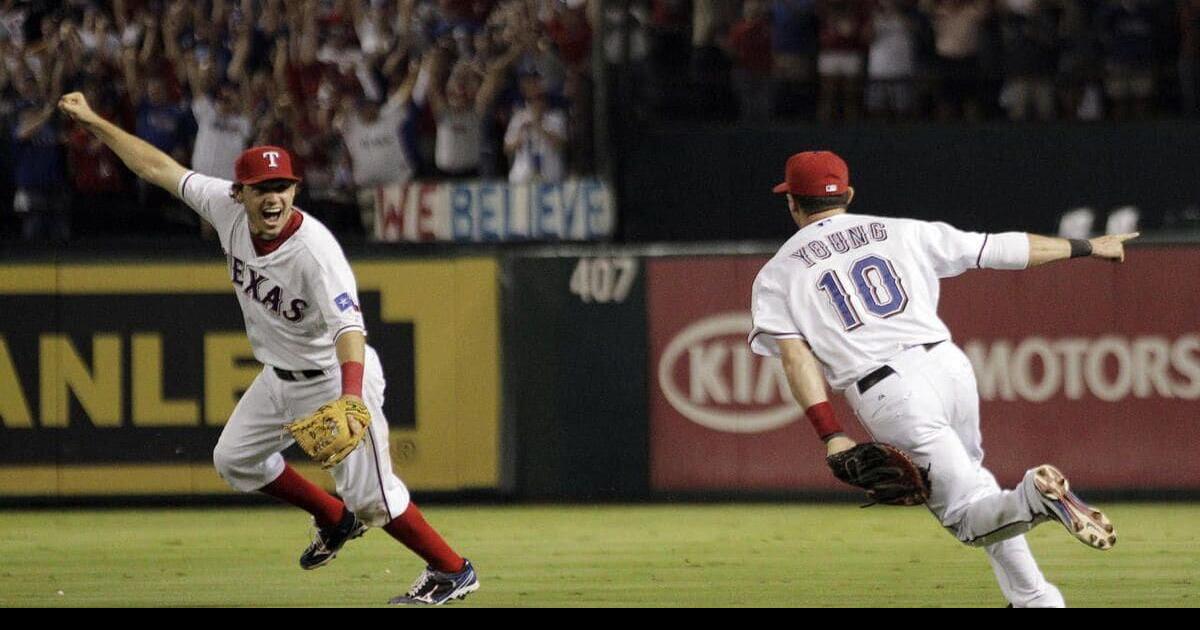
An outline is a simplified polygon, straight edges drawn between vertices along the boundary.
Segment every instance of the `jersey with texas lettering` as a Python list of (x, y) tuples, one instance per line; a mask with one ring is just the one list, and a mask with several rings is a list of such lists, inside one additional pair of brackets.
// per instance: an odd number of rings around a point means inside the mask
[(365, 331), (354, 275), (339, 244), (327, 228), (310, 215), (304, 215), (300, 228), (275, 251), (259, 257), (254, 248), (244, 208), (230, 197), (232, 182), (188, 171), (179, 183), (178, 196), (214, 227), (227, 256), (230, 279), (243, 313), (247, 333), (257, 360), (263, 364), (288, 370), (326, 369), (337, 365), (336, 338), (348, 331)]
[(779, 356), (777, 338), (804, 338), (822, 365), (827, 381), (841, 391), (904, 350), (917, 345), (950, 339), (950, 332), (938, 315), (939, 278), (955, 276), (974, 268), (1023, 268), (1028, 262), (1028, 239), (1023, 233), (985, 234), (960, 231), (944, 223), (840, 213), (801, 228), (760, 271), (753, 286), (751, 347), (758, 355)]

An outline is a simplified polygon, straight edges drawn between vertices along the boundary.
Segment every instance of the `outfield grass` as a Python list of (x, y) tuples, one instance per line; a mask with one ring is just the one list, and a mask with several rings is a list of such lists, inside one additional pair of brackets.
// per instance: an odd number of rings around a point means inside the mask
[[(455, 606), (1004, 606), (983, 552), (960, 546), (920, 508), (784, 505), (682, 505), (678, 506), (429, 507), (425, 516), (477, 565), (483, 589)], [(311, 573), (299, 570), (296, 559), (308, 541), (307, 517), (291, 509), (208, 509), (0, 512), (0, 606), (373, 606), (406, 589), (421, 567), (421, 562), (379, 530), (349, 544), (334, 563)], [(1119, 543), (1111, 552), (1098, 552), (1081, 545), (1052, 523), (1032, 533), (1031, 544), (1045, 572), (1074, 606), (1197, 606), (1200, 596), (1200, 506), (1179, 504), (1105, 506), (1118, 528)]]

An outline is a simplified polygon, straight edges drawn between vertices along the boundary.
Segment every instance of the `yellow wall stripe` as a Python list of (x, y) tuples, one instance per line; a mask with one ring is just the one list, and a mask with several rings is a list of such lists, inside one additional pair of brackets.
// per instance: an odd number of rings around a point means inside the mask
[(94, 295), (118, 294), (195, 293), (232, 292), (224, 265), (209, 263), (159, 263), (155, 264), (92, 265), (6, 265), (0, 268), (0, 294), (19, 295), (43, 294)]
[[(418, 429), (390, 432), (394, 470), (412, 489), (446, 491), (500, 487), (500, 368), (498, 263), (492, 257), (390, 262), (370, 260), (353, 265), (361, 291), (378, 291), (381, 296), (381, 318), (389, 322), (414, 322)], [(0, 265), (0, 295), (105, 295), (233, 293), (223, 263), (197, 263)], [(231, 492), (208, 463), (181, 464), (78, 465), (67, 462), (61, 464), (0, 466), (0, 496), (28, 496), (200, 494)], [(20, 440), (21, 431), (5, 431), (6, 439)], [(328, 479), (314, 465), (312, 479)]]

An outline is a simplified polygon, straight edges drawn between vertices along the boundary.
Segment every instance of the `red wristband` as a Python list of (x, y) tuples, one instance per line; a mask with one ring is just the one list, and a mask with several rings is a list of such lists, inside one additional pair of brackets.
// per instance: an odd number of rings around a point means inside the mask
[(341, 365), (342, 396), (351, 395), (361, 398), (364, 369), (363, 363), (355, 361), (347, 361)]
[(805, 412), (808, 419), (822, 440), (824, 440), (834, 434), (843, 432), (842, 428), (836, 419), (833, 407), (828, 401), (825, 401), (811, 406)]

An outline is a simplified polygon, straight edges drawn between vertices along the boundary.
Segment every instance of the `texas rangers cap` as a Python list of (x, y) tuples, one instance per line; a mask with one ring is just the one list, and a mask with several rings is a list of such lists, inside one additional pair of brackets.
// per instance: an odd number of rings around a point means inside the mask
[(847, 164), (835, 153), (827, 151), (811, 151), (794, 154), (788, 159), (785, 169), (785, 181), (774, 187), (773, 193), (789, 193), (794, 195), (810, 197), (834, 196), (846, 193), (849, 183), (849, 174)]
[(291, 158), (287, 151), (279, 147), (271, 146), (259, 146), (248, 149), (240, 154), (235, 163), (235, 177), (238, 184), (251, 185), (270, 180), (287, 180), (298, 182), (302, 179), (293, 175)]

